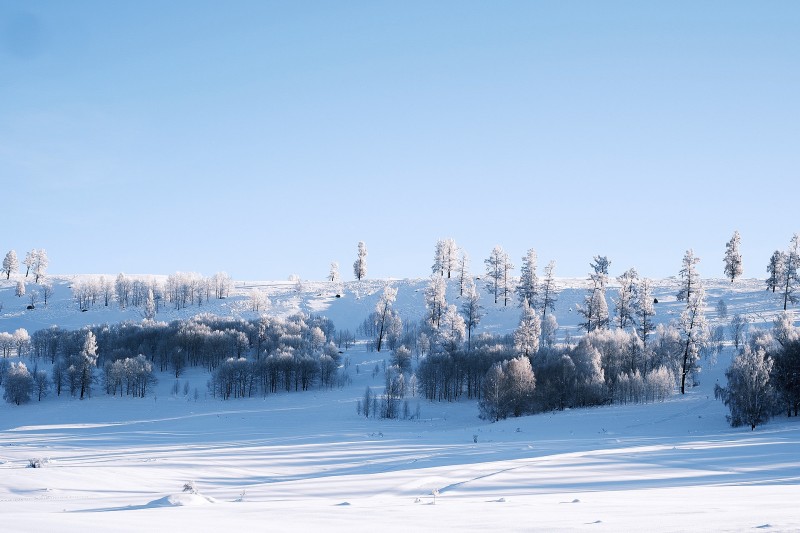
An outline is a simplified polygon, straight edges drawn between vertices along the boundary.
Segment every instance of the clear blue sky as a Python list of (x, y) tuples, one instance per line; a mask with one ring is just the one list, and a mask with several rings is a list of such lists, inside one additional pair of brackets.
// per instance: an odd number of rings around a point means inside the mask
[(736, 228), (742, 233), (746, 277), (763, 276), (769, 255), (800, 229), (800, 2), (596, 2), (383, 2), (3, 1), (0, 5), (0, 249), (47, 248), (53, 273), (151, 273), (227, 271), (237, 279), (324, 278), (331, 260), (339, 260), (344, 277), (350, 279), (358, 240), (367, 242), (369, 277), (415, 277), (429, 274), (436, 239), (452, 237), (469, 252), (476, 273), (495, 244), (502, 244), (518, 265), (528, 247), (538, 250), (541, 265), (554, 258), (558, 276), (584, 276), (593, 254), (609, 255), (612, 275), (635, 265), (643, 276), (676, 275), (684, 250), (694, 247), (702, 275), (721, 277), (724, 245)]

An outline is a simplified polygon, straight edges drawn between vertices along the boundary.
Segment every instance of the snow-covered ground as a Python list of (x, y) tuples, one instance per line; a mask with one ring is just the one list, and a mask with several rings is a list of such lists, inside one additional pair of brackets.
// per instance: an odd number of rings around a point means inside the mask
[[(728, 427), (725, 407), (712, 396), (714, 383), (723, 382), (732, 349), (728, 347), (715, 363), (704, 359), (700, 385), (661, 404), (623, 405), (543, 414), (490, 423), (478, 419), (475, 402), (441, 403), (411, 400), (412, 411), (419, 404), (420, 420), (375, 420), (358, 416), (355, 405), (367, 385), (382, 386), (383, 374), (373, 376), (371, 369), (389, 354), (368, 352), (361, 343), (347, 353), (352, 384), (343, 388), (229, 401), (214, 400), (205, 393), (207, 374), (195, 369), (180, 378), (177, 396), (171, 393), (175, 380), (162, 374), (155, 394), (143, 399), (110, 398), (98, 391), (89, 401), (51, 397), (19, 407), (0, 405), (0, 528), (4, 531), (213, 531), (243, 527), (300, 531), (325, 529), (353, 531), (481, 530), (697, 531), (800, 530), (800, 425), (793, 419), (779, 418), (755, 430)], [(236, 282), (233, 298), (208, 302), (201, 309), (163, 310), (158, 319), (166, 321), (202, 311), (251, 318), (247, 294), (256, 286), (270, 295), (271, 313), (316, 312), (330, 316), (338, 328), (354, 330), (373, 308), (381, 289), (389, 282), (399, 289), (396, 306), (405, 321), (421, 317), (425, 280), (372, 280), (336, 286), (322, 282), (280, 282)], [(49, 304), (28, 312), (8, 281), (0, 283), (0, 331), (34, 330), (54, 324), (72, 328), (88, 324), (141, 319), (140, 310), (98, 306), (81, 313), (67, 289), (73, 278), (55, 277), (56, 293)], [(780, 307), (759, 280), (706, 280), (711, 326), (726, 323), (713, 307), (723, 297), (730, 315), (745, 313), (755, 325), (768, 326)], [(584, 295), (584, 280), (562, 280), (557, 312), (562, 334), (577, 334), (574, 306)], [(497, 307), (485, 298), (487, 314), (480, 331), (509, 332), (519, 320), (518, 307)], [(667, 322), (679, 314), (675, 279), (656, 282), (658, 320)], [(198, 495), (181, 492), (187, 481), (195, 481)], [(30, 459), (41, 459), (43, 468), (26, 468)], [(456, 304), (457, 291), (451, 286), (447, 297)]]

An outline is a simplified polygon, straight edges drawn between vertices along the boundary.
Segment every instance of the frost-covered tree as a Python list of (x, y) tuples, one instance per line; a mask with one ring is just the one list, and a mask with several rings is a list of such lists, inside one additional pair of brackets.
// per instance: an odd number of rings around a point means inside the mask
[(28, 402), (33, 391), (34, 383), (33, 377), (28, 370), (25, 364), (21, 362), (15, 362), (10, 365), (3, 381), (4, 391), (4, 399), (8, 402), (18, 405)]
[(450, 278), (453, 272), (457, 270), (459, 258), (459, 250), (454, 238), (442, 239), (436, 242), (434, 262), (432, 266), (432, 271), (434, 274), (438, 273), (442, 276), (447, 275), (447, 278)]
[(482, 386), (482, 393), (479, 402), (479, 410), (481, 418), (493, 422), (498, 421), (507, 417), (507, 395), (505, 385), (505, 375), (502, 363), (498, 362), (493, 365), (485, 375)]
[(154, 294), (152, 288), (148, 288), (147, 296), (146, 297), (144, 307), (144, 315), (145, 319), (151, 320), (155, 318), (156, 314), (156, 310), (155, 299)]
[(336, 283), (340, 282), (339, 267), (338, 262), (334, 261), (330, 263), (330, 269), (329, 274), (327, 280)]
[(527, 300), (523, 301), (522, 312), (519, 324), (513, 335), (514, 341), (514, 349), (517, 355), (521, 355), (527, 357), (531, 357), (538, 352), (539, 348), (541, 333), (541, 323), (539, 317), (534, 308), (530, 306)]
[(271, 302), (266, 292), (262, 289), (255, 289), (251, 294), (251, 307), (253, 311), (258, 313), (263, 312), (271, 307)]
[(635, 268), (632, 268), (616, 278), (620, 285), (618, 297), (615, 301), (615, 311), (617, 319), (617, 324), (620, 329), (624, 329), (635, 321), (635, 315), (637, 299), (638, 281), (638, 274)]
[(687, 304), (679, 319), (679, 328), (683, 345), (681, 368), (681, 394), (685, 394), (686, 377), (699, 371), (699, 355), (708, 338), (708, 328), (704, 313), (705, 303), (705, 290), (697, 283), (691, 291)]
[(459, 249), (454, 239), (449, 238), (444, 241), (443, 260), (443, 267), (447, 274), (447, 279), (451, 278), (452, 273), (457, 270), (459, 258)]
[(36, 249), (26, 252), (26, 255), (22, 263), (26, 266), (26, 270), (25, 277), (27, 278), (35, 262)]
[(26, 294), (26, 288), (25, 284), (23, 280), (18, 280), (16, 284), (15, 295), (20, 298)]
[(462, 250), (460, 254), (457, 266), (458, 273), (459, 279), (459, 294), (462, 295), (464, 294), (466, 280), (470, 278), (469, 269), (469, 257), (466, 251)]
[(461, 313), (464, 318), (467, 335), (467, 351), (471, 351), (471, 333), (479, 324), (483, 316), (483, 307), (481, 306), (478, 292), (474, 282), (470, 277), (466, 277), (464, 285), (463, 298), (461, 306)]
[(783, 310), (786, 311), (789, 303), (795, 304), (798, 300), (795, 293), (797, 286), (800, 281), (798, 274), (800, 267), (800, 234), (795, 233), (791, 241), (789, 248), (785, 255), (785, 259), (781, 273), (781, 285), (783, 292)]
[(123, 273), (119, 273), (116, 279), (115, 286), (115, 291), (118, 303), (121, 308), (126, 308), (129, 304), (129, 300), (132, 288), (132, 281)]
[(38, 401), (41, 401), (43, 397), (46, 397), (49, 391), (50, 387), (50, 383), (49, 378), (46, 371), (38, 369), (32, 374), (33, 380), (34, 389), (38, 397)]
[(505, 377), (506, 390), (509, 397), (509, 406), (511, 413), (514, 417), (522, 416), (527, 410), (530, 404), (536, 381), (529, 357), (520, 356), (506, 362), (504, 371)]
[(33, 250), (33, 262), (31, 267), (34, 277), (34, 282), (39, 283), (40, 279), (45, 276), (47, 267), (49, 266), (49, 259), (45, 250), (43, 249)]
[(748, 318), (737, 313), (732, 318), (730, 322), (730, 330), (731, 338), (734, 344), (735, 349), (739, 349), (740, 345), (744, 342), (744, 338), (748, 323)]
[[(143, 354), (137, 356), (106, 362), (104, 369), (105, 374), (104, 379), (107, 393), (115, 396), (118, 390), (120, 395), (125, 394), (135, 397), (145, 397), (148, 391), (157, 381), (153, 371), (153, 365)], [(212, 376), (212, 384), (219, 385), (221, 374), (228, 378), (227, 384), (230, 388), (239, 384), (241, 392), (241, 382), (250, 379), (249, 365), (238, 365), (227, 366), (223, 364), (224, 369)], [(228, 362), (237, 360), (229, 358)], [(187, 388), (184, 394), (189, 393)]]
[(26, 267), (26, 271), (25, 278), (32, 272), (34, 276), (34, 282), (38, 283), (41, 277), (45, 275), (49, 262), (47, 254), (44, 249), (34, 249), (28, 252), (27, 252), (23, 263)]
[(431, 267), (432, 274), (438, 274), (444, 277), (444, 240), (441, 239), (436, 242), (434, 256), (434, 261)]
[(429, 283), (424, 292), (427, 315), (427, 320), (431, 327), (435, 329), (439, 327), (442, 317), (446, 308), (446, 282), (442, 276), (434, 274), (430, 277)]
[(742, 258), (741, 254), (739, 250), (741, 238), (739, 232), (735, 231), (730, 241), (726, 245), (726, 250), (724, 258), (724, 272), (726, 277), (730, 278), (732, 283), (743, 273)]
[(643, 278), (638, 285), (635, 306), (637, 329), (639, 336), (644, 344), (647, 345), (647, 341), (649, 334), (653, 331), (655, 327), (652, 319), (655, 315), (654, 299), (652, 294), (650, 282), (647, 278)]
[(402, 345), (394, 349), (390, 358), (390, 365), (398, 367), (403, 373), (409, 373), (412, 368), (412, 353), (410, 349), (403, 345)]
[(716, 308), (717, 314), (719, 318), (723, 319), (727, 318), (728, 314), (728, 309), (727, 304), (724, 299), (720, 298), (717, 303)]
[(586, 328), (587, 333), (607, 326), (609, 319), (608, 306), (605, 296), (608, 274), (608, 268), (611, 262), (604, 256), (595, 256), (590, 266), (593, 270), (588, 277), (591, 284), (584, 299), (584, 304), (577, 307), (577, 311), (586, 320), (579, 325)]
[(541, 291), (542, 318), (543, 322), (546, 318), (548, 310), (554, 312), (557, 295), (554, 275), (555, 261), (550, 261), (545, 268)]
[(104, 276), (101, 276), (99, 280), (99, 288), (105, 307), (108, 307), (114, 295), (114, 284), (108, 279)]
[(482, 394), (479, 404), (480, 417), (494, 422), (506, 418), (511, 415), (520, 416), (528, 410), (536, 384), (536, 379), (530, 361), (527, 357), (520, 356), (514, 359), (496, 363), (489, 370), (483, 379)]
[(0, 332), (0, 353), (4, 359), (10, 357), (11, 354), (15, 346), (14, 343), (14, 338), (12, 334), (5, 332)]
[(800, 340), (800, 330), (794, 326), (794, 315), (790, 312), (785, 311), (773, 320), (772, 338), (781, 346), (785, 346), (794, 341)]
[(16, 252), (12, 248), (5, 256), (2, 265), (2, 272), (6, 274), (8, 280), (11, 274), (17, 271), (19, 267), (19, 263)]
[(357, 258), (353, 265), (354, 274), (357, 280), (360, 280), (365, 278), (367, 274), (367, 251), (365, 243), (361, 240), (358, 244)]
[(680, 288), (676, 296), (679, 301), (687, 301), (695, 289), (699, 284), (700, 279), (696, 269), (696, 264), (701, 260), (695, 256), (693, 250), (689, 249), (685, 253), (682, 263), (682, 267), (679, 272)]
[(756, 426), (766, 423), (769, 419), (774, 407), (774, 392), (770, 382), (770, 376), (773, 366), (773, 361), (761, 347), (755, 350), (746, 345), (742, 352), (735, 357), (726, 373), (728, 385), (722, 392), (724, 402), (730, 409), (729, 421), (733, 427), (748, 425), (753, 431)]
[(31, 347), (31, 337), (25, 328), (17, 328), (12, 335), (13, 343), (16, 350), (17, 356), (21, 358), (27, 356)]
[(504, 301), (504, 306), (507, 306), (512, 287), (511, 271), (515, 268), (510, 261), (508, 255), (501, 246), (495, 246), (490, 255), (485, 261), (487, 277), (486, 288), (488, 292), (494, 296), (494, 303), (497, 304), (500, 296), (502, 296)]
[(493, 295), (495, 304), (497, 303), (499, 294), (503, 272), (503, 258), (507, 255), (500, 246), (495, 246), (488, 258), (484, 260), (486, 271), (487, 280), (485, 285), (487, 292)]
[(466, 332), (465, 321), (459, 313), (455, 305), (448, 305), (442, 317), (441, 324), (438, 330), (438, 341), (444, 351), (450, 354), (454, 354), (459, 348), (462, 342)]
[(97, 350), (97, 344), (95, 336), (92, 332), (88, 330), (83, 347), (76, 361), (78, 364), (76, 368), (79, 377), (80, 389), (80, 399), (91, 393), (91, 386), (93, 382), (93, 369), (96, 367), (98, 355)]
[(542, 332), (541, 337), (541, 344), (551, 349), (555, 344), (557, 331), (559, 327), (557, 320), (553, 314), (551, 314), (546, 316), (541, 325)]
[(375, 312), (376, 329), (378, 330), (378, 335), (376, 343), (377, 351), (380, 353), (386, 331), (387, 319), (392, 313), (392, 305), (396, 299), (397, 293), (397, 289), (390, 286), (386, 286), (376, 305)]
[(521, 306), (527, 301), (529, 306), (535, 309), (539, 306), (539, 282), (537, 272), (537, 255), (534, 249), (529, 249), (522, 261), (519, 283), (516, 288), (516, 292)]
[(402, 371), (397, 367), (390, 367), (386, 369), (384, 395), (381, 404), (381, 412), (380, 414), (382, 418), (392, 419), (399, 418), (400, 414), (400, 402), (404, 397), (407, 389), (405, 377)]
[(774, 294), (777, 288), (781, 286), (781, 282), (783, 275), (783, 270), (786, 260), (786, 256), (782, 251), (776, 250), (771, 257), (767, 267), (768, 276), (766, 280), (767, 290), (771, 290)]
[[(211, 279), (211, 285), (214, 289), (214, 296), (218, 299), (224, 299), (228, 297), (233, 286), (232, 278), (225, 272), (216, 272)], [(155, 295), (158, 295), (157, 291)]]
[(41, 286), (42, 290), (43, 302), (46, 307), (48, 302), (48, 301), (53, 295), (54, 288), (51, 282), (47, 281), (42, 281)]

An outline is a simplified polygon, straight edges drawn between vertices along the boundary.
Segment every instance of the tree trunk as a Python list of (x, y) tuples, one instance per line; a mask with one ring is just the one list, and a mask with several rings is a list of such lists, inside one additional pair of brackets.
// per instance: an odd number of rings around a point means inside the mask
[(681, 394), (685, 394), (685, 382), (687, 373), (688, 353), (691, 340), (688, 338), (684, 353), (683, 360), (682, 368), (681, 385)]

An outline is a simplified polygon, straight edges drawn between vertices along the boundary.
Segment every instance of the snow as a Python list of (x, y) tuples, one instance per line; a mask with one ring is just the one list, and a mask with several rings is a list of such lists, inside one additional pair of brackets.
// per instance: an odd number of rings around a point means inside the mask
[[(143, 399), (108, 397), (97, 390), (90, 400), (51, 397), (22, 406), (0, 405), (0, 525), (3, 531), (85, 531), (89, 528), (119, 531), (206, 531), (250, 527), (279, 530), (408, 531), (412, 530), (685, 531), (799, 530), (800, 464), (800, 427), (794, 419), (778, 418), (754, 431), (728, 426), (725, 407), (712, 396), (714, 383), (723, 382), (732, 349), (728, 347), (715, 362), (703, 359), (700, 385), (663, 403), (568, 410), (489, 423), (478, 419), (476, 402), (432, 403), (419, 399), (420, 420), (374, 420), (357, 416), (355, 404), (367, 386), (382, 387), (384, 377), (369, 370), (389, 354), (368, 352), (362, 343), (348, 351), (352, 384), (341, 389), (275, 394), (265, 398), (219, 401), (205, 394), (207, 374), (192, 368), (178, 381), (189, 384), (189, 395), (170, 393), (176, 380), (163, 373), (155, 393)], [(387, 283), (399, 290), (394, 307), (406, 321), (423, 314), (424, 280), (366, 280), (339, 285), (304, 281), (300, 293), (295, 282), (237, 282), (232, 297), (184, 310), (164, 309), (157, 319), (166, 321), (204, 311), (251, 318), (246, 294), (258, 286), (271, 298), (270, 313), (316, 312), (329, 316), (339, 328), (354, 331), (374, 306)], [(0, 282), (0, 331), (58, 326), (74, 328), (87, 324), (141, 319), (140, 310), (97, 306), (82, 314), (69, 296), (70, 277), (53, 277), (56, 293), (49, 304), (28, 312), (14, 295), (12, 282)], [(727, 323), (713, 311), (718, 298), (725, 298), (729, 317), (743, 313), (757, 326), (768, 327), (781, 307), (760, 280), (705, 280), (711, 326)], [(585, 295), (586, 280), (559, 280), (560, 292), (556, 312), (561, 334), (579, 335), (574, 307)], [(519, 323), (519, 307), (496, 308), (484, 294), (482, 303), (489, 312), (478, 331), (509, 332)], [(676, 280), (655, 280), (657, 322), (677, 317), (683, 304), (675, 301)], [(457, 286), (451, 281), (447, 300), (457, 303)], [(180, 492), (192, 480), (198, 494)], [(42, 468), (28, 468), (30, 459), (42, 459)]]

